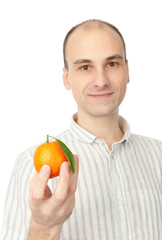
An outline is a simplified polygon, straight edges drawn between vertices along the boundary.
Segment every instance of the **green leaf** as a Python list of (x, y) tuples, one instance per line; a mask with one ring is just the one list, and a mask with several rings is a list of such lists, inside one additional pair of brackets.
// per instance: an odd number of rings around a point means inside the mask
[(52, 136), (47, 135), (47, 140), (49, 136), (50, 137), (54, 139), (58, 142), (60, 146), (67, 158), (70, 164), (72, 171), (73, 175), (75, 172), (75, 159), (73, 154), (67, 146), (60, 140)]

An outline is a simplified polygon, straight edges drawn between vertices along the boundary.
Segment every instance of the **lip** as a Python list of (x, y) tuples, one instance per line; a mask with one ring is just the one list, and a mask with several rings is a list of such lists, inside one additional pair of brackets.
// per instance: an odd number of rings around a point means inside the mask
[(89, 94), (89, 96), (93, 98), (100, 99), (109, 98), (113, 93), (112, 91), (111, 93), (107, 93), (93, 94)]

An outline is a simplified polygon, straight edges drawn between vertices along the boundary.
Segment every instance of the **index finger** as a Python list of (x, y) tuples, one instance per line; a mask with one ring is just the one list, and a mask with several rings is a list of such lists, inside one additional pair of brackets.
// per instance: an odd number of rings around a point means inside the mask
[(75, 161), (75, 174), (71, 174), (70, 178), (69, 189), (69, 193), (73, 193), (71, 194), (75, 193), (77, 187), (77, 183), (79, 171), (79, 159), (77, 155), (74, 155)]
[(66, 198), (67, 197), (69, 184), (70, 178), (71, 170), (69, 162), (63, 162), (60, 169), (59, 179), (55, 190), (51, 198), (52, 203), (53, 202), (56, 201), (58, 206), (62, 204)]
[(52, 203), (53, 202), (56, 201), (58, 206), (60, 206), (66, 199), (70, 197), (75, 193), (77, 185), (78, 174), (79, 170), (79, 165), (78, 156), (76, 155), (74, 155), (75, 161), (75, 172), (73, 175), (71, 168), (70, 169), (70, 165), (68, 162), (64, 162), (61, 166), (59, 178), (55, 191), (51, 198)]

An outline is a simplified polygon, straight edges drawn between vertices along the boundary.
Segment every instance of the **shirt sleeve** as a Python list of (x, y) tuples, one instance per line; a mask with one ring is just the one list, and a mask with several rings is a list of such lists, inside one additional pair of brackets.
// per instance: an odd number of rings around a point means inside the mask
[(28, 151), (23, 153), (19, 155), (15, 163), (14, 169), (13, 169), (10, 180), (6, 197), (6, 201), (5, 205), (4, 214), (3, 225), (0, 237), (1, 240), (23, 240), (27, 239), (28, 229), (30, 218), (30, 211), (28, 205), (29, 182), (34, 172), (34, 168), (32, 162), (32, 158), (33, 154), (32, 151)]

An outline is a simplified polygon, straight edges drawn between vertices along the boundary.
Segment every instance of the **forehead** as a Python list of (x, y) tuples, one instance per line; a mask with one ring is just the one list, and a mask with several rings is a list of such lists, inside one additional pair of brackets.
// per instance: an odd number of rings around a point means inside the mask
[(74, 31), (69, 37), (66, 47), (66, 58), (68, 62), (74, 60), (78, 58), (88, 58), (92, 59), (94, 57), (99, 57), (101, 54), (103, 58), (105, 53), (105, 57), (109, 57), (109, 55), (120, 54), (124, 55), (124, 45), (121, 38), (117, 32), (115, 30), (108, 26), (104, 25), (102, 27), (97, 25), (98, 24), (88, 24), (90, 25), (80, 26), (76, 29)]

